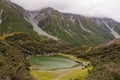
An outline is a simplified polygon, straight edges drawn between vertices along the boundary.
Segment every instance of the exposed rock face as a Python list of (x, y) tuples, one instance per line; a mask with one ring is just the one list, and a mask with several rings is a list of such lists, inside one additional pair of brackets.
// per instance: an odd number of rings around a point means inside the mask
[[(25, 20), (29, 22), (31, 24), (32, 24), (34, 32), (35, 31), (40, 35), (42, 35), (54, 40), (60, 40), (58, 38), (53, 36), (42, 30), (42, 28), (38, 26), (39, 21), (45, 18), (44, 14), (41, 14), (38, 18), (38, 15), (39, 11), (34, 11), (36, 12), (32, 11), (29, 11), (25, 10), (21, 7), (20, 7), (17, 5), (11, 2), (9, 1), (11, 0), (6, 0), (7, 4), (16, 9), (20, 14), (24, 16)], [(49, 14), (49, 13), (48, 12), (48, 14)]]
[(53, 36), (42, 30), (42, 28), (38, 26), (39, 21), (45, 18), (46, 16), (43, 15), (45, 14), (42, 14), (38, 17), (40, 18), (36, 17), (38, 13), (36, 12), (27, 11), (27, 15), (25, 15), (25, 19), (30, 23), (32, 24), (34, 31), (35, 31), (40, 35), (42, 35), (54, 40), (60, 40), (58, 38)]
[(116, 39), (120, 38), (120, 23), (111, 19), (107, 18), (93, 18), (93, 22), (94, 20), (99, 26), (105, 30), (110, 32), (114, 37), (114, 38), (118, 38)]
[[(39, 11), (29, 11), (28, 10), (29, 14), (27, 14), (27, 18), (29, 17), (31, 21), (29, 22), (33, 24), (33, 22), (36, 24), (38, 25), (36, 29), (36, 30), (38, 33), (43, 31), (49, 33), (49, 35), (53, 35), (60, 39), (70, 43), (80, 44), (79, 43), (82, 39), (82, 43), (85, 44), (89, 44), (93, 43), (94, 44), (103, 42), (117, 38), (120, 38), (120, 23), (117, 22), (111, 19), (107, 18), (96, 18), (86, 17), (81, 15), (66, 13), (62, 13), (58, 11), (53, 9), (54, 8), (46, 8)], [(38, 29), (39, 28), (41, 29)], [(97, 40), (99, 41), (96, 41)]]

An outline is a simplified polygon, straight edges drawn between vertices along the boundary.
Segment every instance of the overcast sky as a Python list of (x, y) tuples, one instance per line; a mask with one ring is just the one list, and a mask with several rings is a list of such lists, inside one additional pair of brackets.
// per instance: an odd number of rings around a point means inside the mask
[(51, 7), (60, 11), (63, 12), (75, 13), (87, 16), (91, 16), (104, 17), (109, 17), (114, 19), (120, 22), (120, 0), (11, 0), (11, 1), (16, 3), (20, 5), (24, 8), (28, 10), (40, 10), (42, 8)]

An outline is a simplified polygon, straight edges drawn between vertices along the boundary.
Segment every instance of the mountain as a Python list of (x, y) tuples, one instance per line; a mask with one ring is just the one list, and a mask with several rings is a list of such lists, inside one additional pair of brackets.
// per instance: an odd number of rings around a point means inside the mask
[(82, 45), (94, 45), (99, 44), (104, 42), (109, 41), (116, 38), (120, 38), (120, 23), (108, 18), (101, 18), (87, 17), (80, 15), (68, 13), (62, 13), (49, 7), (41, 10), (39, 11), (31, 11), (25, 10), (21, 7), (11, 2), (9, 1), (11, 0), (2, 0), (0, 6), (1, 6), (0, 17), (0, 34), (2, 35), (7, 33), (16, 32), (25, 32), (34, 36), (38, 38), (39, 36), (40, 35), (48, 37), (50, 39), (57, 40), (57, 41), (59, 40), (69, 44), (81, 46)]
[(120, 23), (108, 18), (101, 18), (103, 19), (97, 18), (92, 18), (94, 22), (95, 21), (100, 27), (101, 25), (101, 29), (102, 27), (105, 31), (105, 29), (109, 31), (110, 33), (111, 31), (111, 33), (114, 37), (115, 38), (120, 38), (120, 30), (119, 32), (120, 28)]
[[(66, 13), (62, 13), (58, 11), (53, 9), (54, 8), (46, 8), (39, 11), (27, 11), (29, 12), (27, 13), (31, 15), (26, 15), (26, 17), (33, 25), (33, 22), (37, 24), (37, 28), (41, 29), (45, 32), (46, 32), (51, 35), (57, 37), (59, 39), (69, 43), (73, 45), (86, 45), (99, 44), (103, 42), (111, 40), (116, 38), (120, 38), (119, 32), (120, 28), (120, 23), (117, 22), (111, 19), (107, 18), (95, 18), (87, 17), (75, 14)], [(31, 17), (34, 20), (32, 21), (31, 22)]]
[(33, 29), (32, 25), (24, 19), (24, 17), (22, 13), (22, 10), (25, 10), (15, 4), (11, 3), (10, 0), (0, 0), (0, 36), (11, 33), (16, 32), (26, 32), (28, 34), (33, 35), (34, 38), (40, 39), (41, 38)]

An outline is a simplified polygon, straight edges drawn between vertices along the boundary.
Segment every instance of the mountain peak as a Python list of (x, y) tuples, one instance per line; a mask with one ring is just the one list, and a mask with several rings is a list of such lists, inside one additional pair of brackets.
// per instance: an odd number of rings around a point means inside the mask
[(47, 7), (49, 8), (45, 8), (39, 11), (42, 13), (52, 14), (53, 13), (58, 13), (60, 12), (54, 9), (55, 8)]
[(53, 11), (54, 9), (55, 8), (48, 7), (41, 10), (48, 10)]

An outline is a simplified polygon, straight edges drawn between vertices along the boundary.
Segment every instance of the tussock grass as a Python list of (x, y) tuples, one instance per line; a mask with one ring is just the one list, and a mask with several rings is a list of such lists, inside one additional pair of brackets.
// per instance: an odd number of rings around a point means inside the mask
[(13, 33), (4, 35), (0, 37), (0, 40), (4, 40), (8, 37), (9, 37), (19, 34), (25, 34), (22, 32), (15, 32)]

